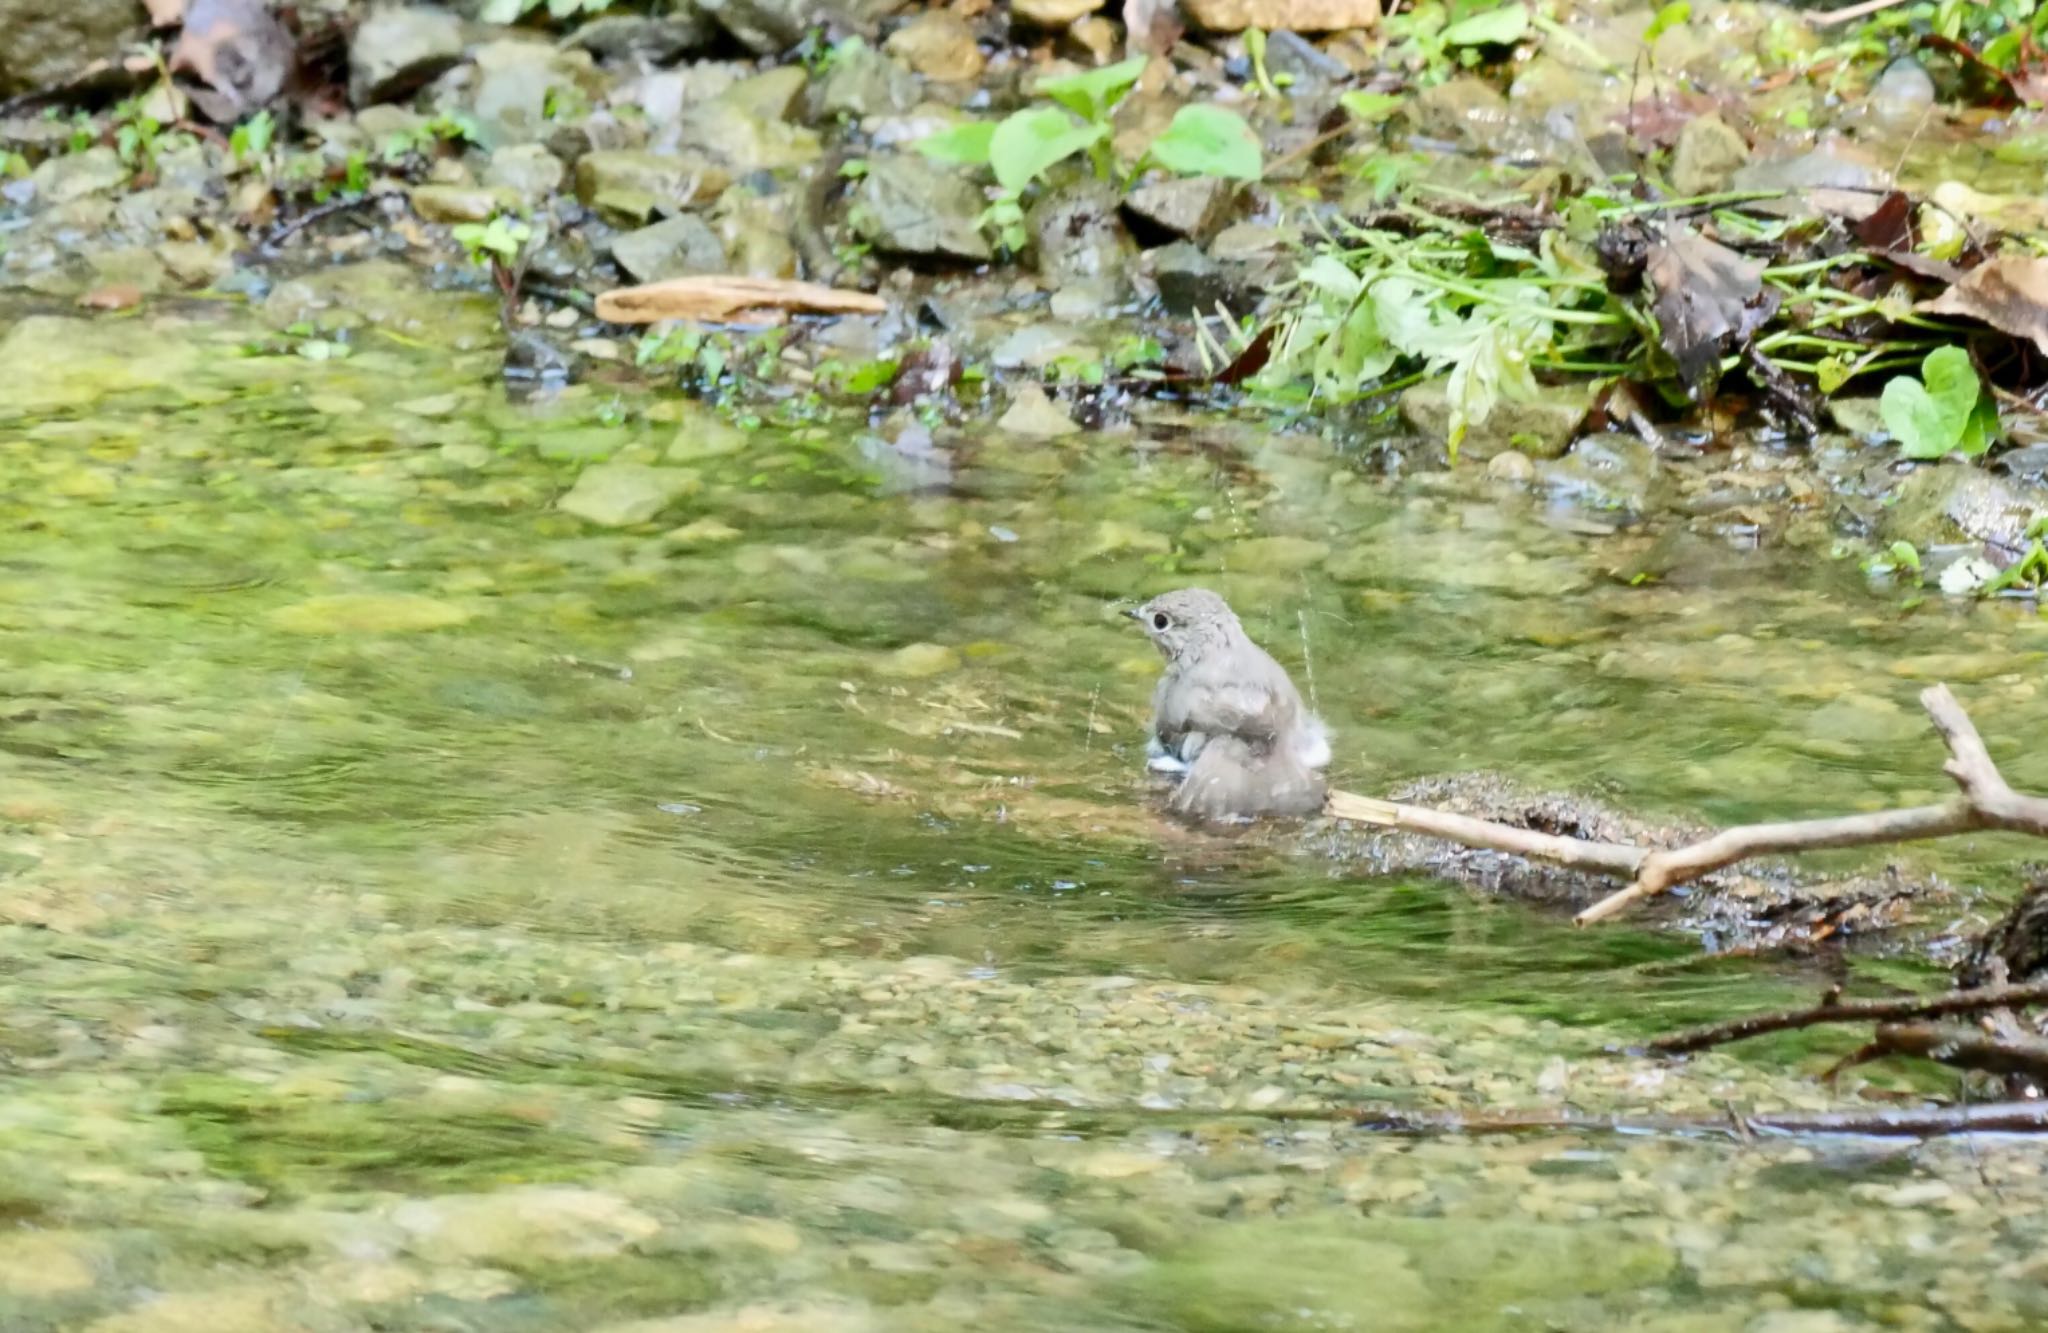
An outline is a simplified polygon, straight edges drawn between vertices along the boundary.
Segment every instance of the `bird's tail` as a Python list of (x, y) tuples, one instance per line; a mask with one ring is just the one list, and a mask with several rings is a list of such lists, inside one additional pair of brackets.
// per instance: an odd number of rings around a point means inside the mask
[[(1258, 749), (1238, 737), (1211, 738), (1192, 764), (1169, 803), (1176, 812), (1204, 819), (1223, 820), (1272, 815), (1306, 816), (1318, 812), (1323, 806), (1327, 787), (1321, 773), (1304, 761), (1304, 746), (1284, 744)], [(1327, 758), (1327, 741), (1321, 742)]]

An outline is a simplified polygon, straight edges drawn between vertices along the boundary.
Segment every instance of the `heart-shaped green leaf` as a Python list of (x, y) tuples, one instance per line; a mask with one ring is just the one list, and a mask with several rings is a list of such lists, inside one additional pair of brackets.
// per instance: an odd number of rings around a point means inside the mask
[(1151, 145), (1148, 151), (1150, 158), (1164, 168), (1182, 175), (1217, 177), (1255, 182), (1264, 169), (1261, 148), (1256, 132), (1234, 111), (1209, 105), (1191, 104), (1181, 107), (1167, 128)]
[(997, 128), (993, 121), (967, 121), (947, 128), (917, 141), (916, 146), (921, 153), (937, 161), (973, 165), (987, 164), (990, 160), (992, 140)]
[(989, 147), (989, 159), (999, 185), (1011, 192), (1020, 192), (1051, 167), (1077, 153), (1085, 151), (1108, 133), (1107, 124), (1080, 125), (1065, 112), (1048, 106), (1016, 112), (1001, 122), (993, 133)]
[(1966, 351), (1954, 346), (1935, 349), (1924, 359), (1920, 381), (1903, 375), (1888, 382), (1880, 398), (1880, 411), (1887, 430), (1899, 443), (1903, 455), (1915, 459), (1935, 459), (1960, 450), (1970, 455), (1982, 454), (1997, 436), (1995, 408), (1984, 412), (1982, 385)]

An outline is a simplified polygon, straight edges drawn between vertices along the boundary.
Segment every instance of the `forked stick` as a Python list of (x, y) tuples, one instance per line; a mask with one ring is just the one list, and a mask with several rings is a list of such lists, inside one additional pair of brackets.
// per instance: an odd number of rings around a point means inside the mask
[(1324, 811), (1332, 817), (1415, 832), (1472, 847), (1506, 852), (1567, 866), (1633, 876), (1631, 884), (1582, 910), (1574, 921), (1583, 927), (1618, 914), (1641, 900), (1739, 862), (1761, 856), (1929, 839), (1982, 830), (2012, 831), (2048, 838), (2048, 799), (2015, 792), (2003, 779), (1967, 714), (1944, 684), (1923, 690), (1919, 700), (1950, 753), (1943, 770), (1959, 787), (1958, 795), (1940, 804), (1848, 816), (1736, 826), (1675, 849), (1655, 849), (1551, 835), (1480, 819), (1333, 790)]

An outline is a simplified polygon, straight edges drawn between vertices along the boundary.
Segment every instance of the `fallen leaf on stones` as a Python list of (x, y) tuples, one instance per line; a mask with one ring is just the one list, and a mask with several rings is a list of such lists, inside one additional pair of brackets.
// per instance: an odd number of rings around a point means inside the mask
[(130, 283), (113, 283), (93, 289), (83, 294), (77, 302), (81, 306), (90, 309), (114, 311), (132, 308), (141, 302), (143, 294), (139, 287)]
[(1691, 231), (1677, 231), (1648, 248), (1644, 277), (1653, 294), (1662, 345), (1676, 363), (1688, 391), (1696, 394), (1709, 381), (1722, 353), (1744, 344), (1775, 312), (1780, 301), (1777, 293), (1762, 286), (1763, 262), (1744, 257)]
[(1971, 270), (1943, 294), (1915, 307), (1923, 313), (1975, 319), (2013, 337), (2026, 340), (2048, 355), (2048, 259), (2003, 254)]
[(778, 322), (787, 313), (830, 314), (882, 314), (888, 308), (883, 298), (869, 293), (792, 280), (759, 278), (734, 275), (696, 275), (608, 291), (597, 296), (597, 316), (612, 323), (637, 324), (673, 319), (749, 324)]
[(185, 26), (172, 53), (171, 70), (192, 72), (212, 91), (194, 90), (193, 101), (215, 122), (228, 123), (274, 99), (282, 89), (295, 61), (295, 41), (262, 0), (192, 0), (185, 16)]

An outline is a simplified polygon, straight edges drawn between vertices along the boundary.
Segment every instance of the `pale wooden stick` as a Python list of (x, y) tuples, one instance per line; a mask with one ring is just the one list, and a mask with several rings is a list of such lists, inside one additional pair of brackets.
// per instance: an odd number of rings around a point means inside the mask
[(1614, 916), (1643, 899), (1741, 861), (1761, 856), (1929, 839), (1980, 830), (2013, 831), (2048, 838), (2048, 799), (2017, 793), (2003, 779), (1970, 719), (1944, 684), (1924, 690), (1919, 700), (1951, 754), (1943, 770), (1957, 783), (1961, 793), (1946, 803), (1857, 815), (1737, 826), (1675, 849), (1656, 849), (1552, 835), (1482, 819), (1338, 791), (1330, 792), (1324, 812), (1331, 817), (1422, 834), (1471, 847), (1504, 852), (1571, 867), (1632, 876), (1631, 884), (1584, 909), (1574, 920), (1583, 926)]
[(1840, 9), (1807, 15), (1807, 21), (1815, 27), (1826, 27), (1853, 21), (1905, 2), (1907, 0), (1862, 0), (1862, 3), (1853, 4)]

